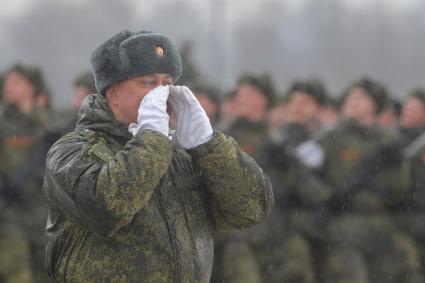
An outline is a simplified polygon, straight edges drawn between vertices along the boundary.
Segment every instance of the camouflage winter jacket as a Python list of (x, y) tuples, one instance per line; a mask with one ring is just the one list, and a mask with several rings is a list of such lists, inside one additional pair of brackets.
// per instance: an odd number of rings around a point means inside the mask
[(234, 139), (217, 132), (211, 141), (188, 152), (174, 148), (168, 138), (154, 131), (144, 131), (133, 137), (127, 132), (127, 127), (114, 119), (105, 98), (99, 95), (90, 95), (85, 101), (80, 111), (76, 130), (63, 137), (53, 145), (47, 156), (44, 190), (49, 210), (46, 232), (47, 236), (47, 265), (50, 276), (60, 282), (208, 282), (212, 267), (214, 230), (239, 229), (246, 228), (262, 221), (271, 209), (273, 198), (269, 179), (251, 158), (241, 151)]

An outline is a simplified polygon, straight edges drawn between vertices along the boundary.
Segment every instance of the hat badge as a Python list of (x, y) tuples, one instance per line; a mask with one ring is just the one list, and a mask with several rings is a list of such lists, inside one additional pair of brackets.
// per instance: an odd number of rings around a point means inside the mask
[(163, 57), (165, 54), (165, 52), (163, 48), (164, 47), (158, 46), (156, 48), (156, 53), (159, 57)]

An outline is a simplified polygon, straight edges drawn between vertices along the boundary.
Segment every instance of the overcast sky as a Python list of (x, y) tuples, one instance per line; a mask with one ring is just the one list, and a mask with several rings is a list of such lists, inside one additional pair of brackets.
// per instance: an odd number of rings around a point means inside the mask
[(72, 80), (80, 71), (89, 68), (89, 57), (92, 50), (102, 41), (124, 28), (154, 30), (168, 35), (180, 46), (186, 41), (191, 41), (194, 60), (209, 81), (223, 88), (230, 88), (242, 71), (260, 72), (267, 71), (273, 75), (282, 93), (292, 79), (314, 75), (323, 79), (332, 93), (337, 94), (351, 81), (363, 75), (370, 75), (386, 83), (395, 95), (402, 96), (408, 89), (425, 84), (425, 59), (423, 52), (425, 45), (425, 0), (320, 0), (157, 0), (153, 1), (107, 0), (14, 0), (3, 1), (0, 13), (0, 37), (1, 43), (0, 72), (16, 61), (41, 65), (54, 95), (54, 104), (62, 106), (71, 101)]

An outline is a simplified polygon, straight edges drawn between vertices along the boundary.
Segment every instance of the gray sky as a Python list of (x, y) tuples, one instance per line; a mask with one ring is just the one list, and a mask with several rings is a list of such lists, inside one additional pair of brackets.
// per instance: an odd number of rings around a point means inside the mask
[(193, 59), (198, 64), (206, 79), (223, 88), (230, 88), (241, 72), (246, 71), (260, 72), (267, 71), (273, 74), (276, 83), (283, 92), (291, 80), (313, 75), (323, 79), (335, 95), (353, 80), (366, 74), (385, 82), (393, 93), (400, 96), (413, 87), (425, 84), (425, 58), (422, 53), (425, 48), (425, 0), (293, 0), (161, 0), (149, 1), (75, 0), (16, 0), (3, 2), (0, 12), (0, 35), (2, 50), (0, 54), (0, 70), (4, 70), (11, 64), (18, 61), (42, 66), (54, 96), (54, 104), (62, 106), (71, 101), (73, 77), (81, 71), (89, 67), (89, 57), (92, 50), (102, 41), (125, 28), (154, 30), (169, 35), (179, 46), (189, 40), (193, 47)]

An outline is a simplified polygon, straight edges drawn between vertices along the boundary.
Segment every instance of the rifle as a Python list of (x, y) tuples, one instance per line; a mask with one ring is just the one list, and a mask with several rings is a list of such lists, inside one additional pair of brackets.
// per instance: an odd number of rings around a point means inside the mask
[(340, 188), (339, 192), (330, 199), (329, 204), (333, 209), (342, 210), (346, 209), (353, 195), (354, 195), (367, 187), (370, 189), (372, 187), (375, 193), (384, 196), (386, 192), (381, 188), (376, 186), (373, 182), (377, 174), (383, 169), (398, 165), (403, 161), (404, 156), (402, 148), (404, 144), (400, 141), (396, 141), (382, 146), (370, 154), (362, 158), (353, 171), (350, 177), (345, 183), (343, 188)]
[(419, 153), (425, 148), (425, 132), (420, 135), (403, 150), (402, 154), (405, 159), (410, 159), (414, 157)]

